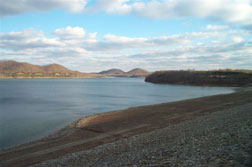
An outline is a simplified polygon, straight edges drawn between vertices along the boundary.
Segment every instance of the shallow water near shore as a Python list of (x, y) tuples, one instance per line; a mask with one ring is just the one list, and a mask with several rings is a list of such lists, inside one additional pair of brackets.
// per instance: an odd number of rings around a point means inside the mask
[(85, 79), (0, 79), (0, 149), (31, 141), (47, 135), (84, 116), (92, 114), (138, 106), (174, 101), (198, 97), (219, 94), (234, 92), (234, 88), (230, 87), (207, 87), (193, 86), (171, 85), (162, 85), (147, 83), (144, 82), (144, 78), (95, 78)]

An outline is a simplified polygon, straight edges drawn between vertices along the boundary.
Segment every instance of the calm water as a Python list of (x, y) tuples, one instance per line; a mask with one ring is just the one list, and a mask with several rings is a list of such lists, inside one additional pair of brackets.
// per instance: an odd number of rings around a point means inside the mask
[(138, 106), (179, 100), (203, 96), (232, 92), (233, 88), (219, 87), (178, 86), (176, 85), (157, 85), (144, 82), (144, 78), (101, 78), (97, 79), (0, 79), (0, 148), (8, 147), (36, 139), (49, 134), (56, 130), (61, 128), (73, 121), (81, 117), (91, 114), (114, 110), (122, 109), (134, 106)]

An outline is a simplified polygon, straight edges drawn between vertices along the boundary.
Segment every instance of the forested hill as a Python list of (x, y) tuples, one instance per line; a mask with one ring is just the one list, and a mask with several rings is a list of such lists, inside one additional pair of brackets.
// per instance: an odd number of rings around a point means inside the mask
[(145, 78), (146, 83), (147, 82), (163, 84), (172, 84), (193, 85), (200, 85), (219, 86), (239, 86), (252, 85), (252, 71), (250, 70), (224, 70), (202, 71), (196, 71), (190, 70), (184, 71), (180, 70), (182, 71), (158, 71), (153, 73)]

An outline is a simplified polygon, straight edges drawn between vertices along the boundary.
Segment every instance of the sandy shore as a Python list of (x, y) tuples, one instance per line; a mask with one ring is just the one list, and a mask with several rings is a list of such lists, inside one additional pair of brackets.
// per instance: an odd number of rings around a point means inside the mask
[[(246, 90), (230, 94), (205, 97), (193, 99), (148, 106), (130, 108), (125, 110), (115, 111), (90, 116), (79, 120), (73, 123), (62, 130), (46, 138), (8, 150), (0, 151), (0, 166), (24, 166), (36, 164), (40, 166), (143, 166), (182, 166), (223, 166), (227, 165), (242, 166), (250, 165), (251, 155), (251, 144), (250, 140), (252, 135), (252, 126), (251, 122), (252, 118), (252, 92)], [(224, 151), (228, 148), (228, 152)], [(237, 156), (241, 158), (236, 159)]]

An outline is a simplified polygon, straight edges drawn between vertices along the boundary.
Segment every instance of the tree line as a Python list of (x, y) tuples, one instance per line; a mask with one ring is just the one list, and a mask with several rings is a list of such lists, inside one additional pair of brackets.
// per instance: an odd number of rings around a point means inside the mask
[(219, 70), (205, 71), (185, 70), (181, 70), (179, 71), (158, 71), (153, 73), (145, 78), (146, 83), (147, 82), (165, 84), (173, 84), (194, 85), (202, 85), (221, 86), (239, 86), (252, 85), (252, 71), (248, 70)]

